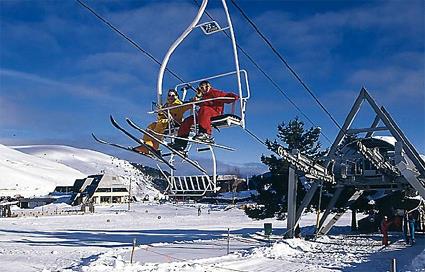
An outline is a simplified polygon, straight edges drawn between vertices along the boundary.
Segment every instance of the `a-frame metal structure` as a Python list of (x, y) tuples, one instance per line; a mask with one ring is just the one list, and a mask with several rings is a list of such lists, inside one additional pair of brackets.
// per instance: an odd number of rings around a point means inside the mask
[[(421, 197), (425, 199), (425, 162), (421, 159), (420, 155), (401, 130), (384, 107), (379, 107), (375, 101), (364, 87), (362, 88), (343, 125), (330, 149), (326, 158), (327, 174), (333, 176), (333, 180), (335, 191), (323, 215), (320, 220), (316, 231), (316, 235), (325, 235), (345, 212), (340, 212), (334, 215), (332, 219), (327, 220), (329, 216), (335, 207), (337, 201), (341, 201), (342, 192), (346, 189), (354, 189), (348, 199), (344, 200), (346, 209), (362, 195), (363, 191), (374, 190), (378, 187), (382, 189), (399, 190), (403, 190), (409, 187), (413, 187)], [(341, 150), (345, 137), (365, 133), (365, 136), (359, 139), (367, 139), (372, 137), (376, 131), (388, 131), (390, 135), (396, 139), (394, 153), (390, 157), (382, 155), (377, 148), (370, 148), (363, 144), (361, 140), (355, 142), (355, 146), (351, 148), (356, 150), (356, 156), (360, 156), (371, 164), (376, 169), (379, 174), (379, 178), (365, 175), (365, 171), (361, 170), (350, 176), (347, 172), (349, 159)], [(288, 230), (292, 229), (297, 225), (302, 213), (309, 204), (320, 185), (323, 179), (316, 179), (317, 181), (313, 184), (303, 200), (297, 212), (288, 209)], [(371, 107), (376, 115), (370, 127), (364, 128), (355, 128), (352, 125), (363, 103), (368, 103)], [(294, 219), (290, 218), (293, 214), (297, 214)], [(291, 175), (291, 170), (289, 180), (295, 179)], [(288, 161), (293, 165), (297, 164)]]

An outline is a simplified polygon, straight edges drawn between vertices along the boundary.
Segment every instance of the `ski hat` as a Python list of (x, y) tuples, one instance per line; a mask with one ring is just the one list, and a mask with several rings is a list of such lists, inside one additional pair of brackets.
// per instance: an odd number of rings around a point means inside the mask
[(175, 95), (175, 97), (179, 98), (179, 96), (178, 92), (174, 89), (169, 89), (168, 92), (168, 97), (170, 93), (174, 93)]
[(211, 83), (209, 81), (205, 80), (204, 80), (199, 83), (199, 87), (204, 85), (211, 86)]

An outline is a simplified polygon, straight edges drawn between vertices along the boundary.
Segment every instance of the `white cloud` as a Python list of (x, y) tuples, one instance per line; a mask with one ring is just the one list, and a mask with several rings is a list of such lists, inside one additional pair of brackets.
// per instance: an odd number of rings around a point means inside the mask
[[(42, 95), (49, 94), (51, 95), (60, 93), (77, 97), (86, 98), (97, 101), (100, 100), (108, 101), (125, 102), (126, 100), (120, 97), (119, 94), (113, 95), (110, 94), (106, 91), (98, 88), (72, 83), (52, 79), (29, 73), (6, 69), (0, 69), (0, 77), (3, 77), (2, 85), (1, 87), (3, 91), (2, 95), (6, 95), (7, 89), (9, 88), (3, 79), (12, 78), (20, 81), (21, 86), (30, 86), (34, 96), (37, 92)], [(24, 88), (17, 88), (27, 92), (28, 87)], [(37, 88), (37, 84), (42, 87)], [(11, 88), (16, 89), (16, 86)]]
[(425, 104), (424, 76), (424, 70), (415, 70), (394, 66), (390, 67), (374, 68), (370, 69), (366, 68), (355, 71), (346, 81), (351, 85), (366, 86), (371, 89), (375, 90), (380, 97), (383, 103), (390, 104), (406, 102), (412, 106), (416, 104)]

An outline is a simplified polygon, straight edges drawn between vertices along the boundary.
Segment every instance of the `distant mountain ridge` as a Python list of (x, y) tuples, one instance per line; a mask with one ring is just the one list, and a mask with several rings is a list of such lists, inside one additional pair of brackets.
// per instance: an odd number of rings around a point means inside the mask
[(106, 174), (119, 176), (124, 184), (129, 184), (132, 180), (132, 193), (137, 196), (143, 197), (147, 194), (153, 197), (160, 193), (152, 185), (152, 178), (138, 170), (128, 162), (96, 151), (85, 149), (81, 149), (68, 146), (54, 145), (36, 145), (7, 147), (0, 144), (0, 195), (10, 195), (12, 191), (24, 196), (41, 195), (45, 195), (53, 190), (56, 185), (72, 185), (77, 178), (83, 178), (89, 175), (100, 174)]

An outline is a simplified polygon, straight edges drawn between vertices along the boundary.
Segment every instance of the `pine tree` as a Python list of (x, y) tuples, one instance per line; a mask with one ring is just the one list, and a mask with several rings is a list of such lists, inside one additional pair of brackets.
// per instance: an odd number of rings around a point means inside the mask
[[(256, 188), (259, 194), (257, 198), (257, 207), (246, 210), (247, 215), (253, 218), (263, 219), (271, 217), (284, 218), (287, 208), (286, 200), (288, 189), (288, 180), (289, 164), (273, 154), (269, 156), (262, 155), (261, 161), (269, 167), (270, 174), (265, 177), (257, 176), (255, 178)], [(295, 119), (290, 121), (286, 124), (283, 122), (277, 126), (277, 138), (273, 141), (267, 140), (266, 142), (268, 149), (276, 153), (280, 146), (289, 152), (296, 148), (302, 154), (314, 160), (318, 160), (328, 151), (322, 151), (319, 140), (320, 134), (320, 128), (311, 128), (307, 130), (304, 127), (304, 123), (296, 117)], [(305, 195), (305, 191), (299, 180), (298, 187), (297, 202), (300, 203)]]

